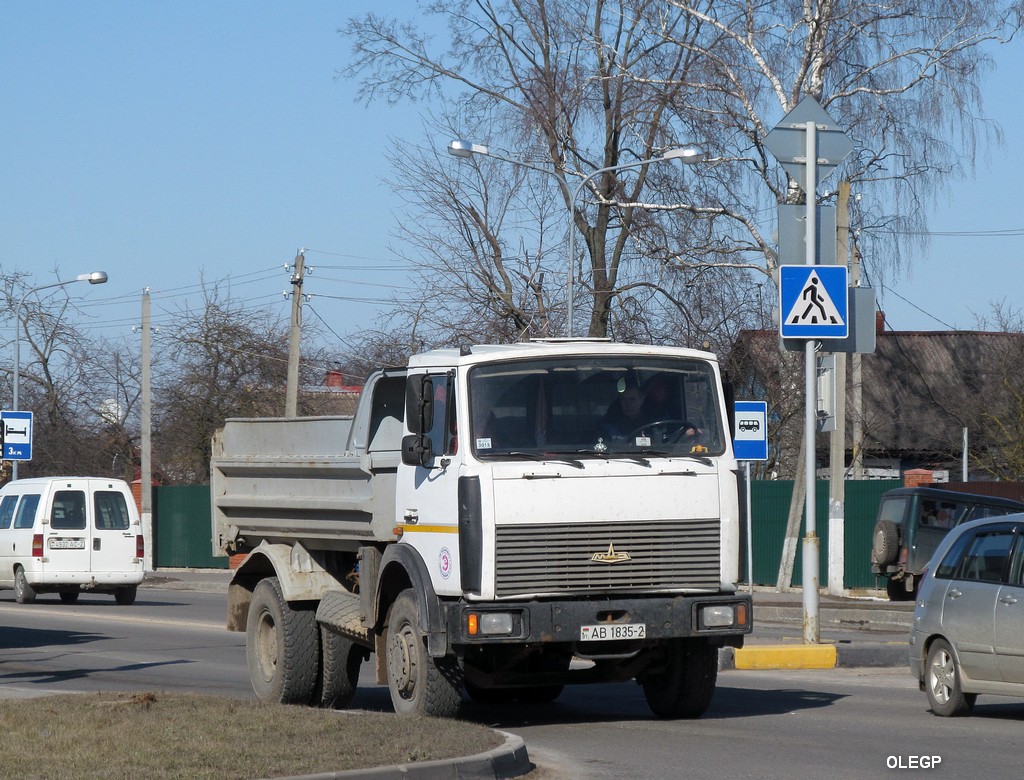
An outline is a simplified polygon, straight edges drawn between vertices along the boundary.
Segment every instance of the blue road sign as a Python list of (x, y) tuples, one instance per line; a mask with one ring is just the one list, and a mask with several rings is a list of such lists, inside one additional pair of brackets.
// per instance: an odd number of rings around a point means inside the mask
[(847, 268), (843, 265), (783, 265), (779, 267), (780, 273), (780, 328), (782, 338), (825, 339), (842, 339), (848, 336), (848, 293)]
[(733, 447), (736, 460), (761, 461), (768, 459), (767, 418), (767, 403), (763, 401), (735, 401), (734, 406), (734, 418)]
[(13, 411), (5, 410), (0, 412), (0, 422), (3, 432), (3, 460), (9, 460), (28, 461), (32, 459), (32, 439), (33, 413), (29, 411)]

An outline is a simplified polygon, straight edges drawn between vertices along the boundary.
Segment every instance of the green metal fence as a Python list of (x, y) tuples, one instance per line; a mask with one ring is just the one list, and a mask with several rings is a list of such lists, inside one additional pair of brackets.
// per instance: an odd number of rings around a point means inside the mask
[(227, 558), (212, 556), (210, 489), (208, 485), (176, 486), (153, 487), (153, 516), (155, 543), (154, 560), (156, 568), (227, 568)]
[[(790, 480), (769, 481), (753, 480), (751, 484), (751, 526), (754, 584), (773, 586), (777, 583), (793, 486)], [(844, 532), (845, 561), (844, 586), (851, 589), (880, 587), (870, 568), (870, 554), (874, 523), (881, 495), (888, 490), (903, 486), (899, 480), (875, 480), (845, 481)], [(817, 481), (816, 486), (816, 529), (820, 542), (820, 584), (825, 585), (828, 581), (827, 559), (829, 532), (829, 482)], [(802, 580), (801, 542), (805, 534), (803, 507), (799, 513), (801, 520), (792, 583), (799, 586)], [(746, 552), (744, 547), (741, 569), (746, 579)], [(741, 487), (741, 502), (745, 502), (745, 488)]]
[[(213, 557), (212, 552), (209, 486), (154, 487), (155, 564), (159, 568), (227, 568), (227, 558)], [(793, 481), (755, 481), (751, 485), (754, 584), (773, 586), (777, 583)], [(870, 569), (869, 557), (874, 522), (880, 497), (886, 490), (902, 486), (898, 480), (879, 481), (847, 481), (845, 504), (845, 587), (852, 589), (878, 587)], [(822, 585), (827, 583), (828, 519), (828, 482), (817, 482), (817, 526), (821, 556), (819, 568)], [(792, 584), (801, 584), (801, 547), (798, 541)], [(740, 570), (746, 580), (746, 549), (744, 545)], [(802, 509), (799, 539), (804, 537)], [(746, 495), (741, 487), (741, 500)]]

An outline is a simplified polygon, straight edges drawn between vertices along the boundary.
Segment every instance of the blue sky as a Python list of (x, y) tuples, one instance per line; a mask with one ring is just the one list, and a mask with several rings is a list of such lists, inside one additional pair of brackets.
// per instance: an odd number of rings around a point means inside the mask
[[(423, 134), (417, 106), (367, 108), (353, 102), (357, 85), (335, 78), (349, 57), (348, 43), (336, 32), (349, 16), (381, 8), (380, 2), (269, 2), (7, 0), (0, 4), (0, 160), (0, 229), (3, 271), (26, 271), (36, 286), (92, 270), (107, 270), (111, 280), (103, 287), (69, 287), (84, 309), (83, 327), (97, 335), (128, 338), (139, 318), (141, 290), (151, 288), (155, 323), (171, 321), (185, 305), (198, 306), (202, 284), (216, 283), (249, 306), (267, 307), (287, 317), (288, 265), (299, 248), (307, 248), (307, 320), (323, 318), (329, 340), (336, 344), (368, 322), (393, 288), (415, 297), (407, 267), (390, 251), (400, 204), (381, 181), (402, 151), (398, 138), (421, 144)], [(934, 235), (928, 256), (918, 258), (878, 296), (893, 329), (972, 328), (975, 312), (986, 313), (992, 300), (1012, 296), (1023, 276), (1015, 262), (1022, 236), (991, 237)], [(1024, 228), (1021, 212), (1024, 135), (1014, 85), (1023, 71), (1019, 41), (998, 52), (1000, 67), (984, 88), (988, 115), (1001, 123), (1007, 139), (1004, 150), (981, 150), (975, 181), (955, 186), (955, 196), (934, 211), (932, 231), (992, 231)], [(387, 12), (416, 6), (411, 0), (387, 2)]]

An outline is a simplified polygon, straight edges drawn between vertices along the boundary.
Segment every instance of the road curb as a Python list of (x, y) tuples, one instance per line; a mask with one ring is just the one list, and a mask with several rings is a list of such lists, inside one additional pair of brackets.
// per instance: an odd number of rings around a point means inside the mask
[(471, 756), (372, 768), (323, 773), (285, 778), (278, 780), (342, 780), (354, 778), (369, 778), (373, 780), (453, 780), (491, 780), (518, 777), (531, 771), (534, 767), (529, 758), (525, 743), (521, 737), (505, 732), (498, 731), (505, 739), (504, 744), (487, 752)]
[(772, 670), (851, 668), (865, 667), (878, 668), (905, 666), (908, 662), (908, 643), (902, 642), (850, 642), (823, 643), (815, 645), (791, 644), (763, 644), (749, 643), (743, 648), (722, 648), (719, 657), (719, 670)]
[(837, 664), (837, 647), (833, 644), (804, 644), (796, 645), (774, 644), (757, 644), (734, 649), (734, 666), (739, 670), (790, 669), (825, 669), (834, 668)]

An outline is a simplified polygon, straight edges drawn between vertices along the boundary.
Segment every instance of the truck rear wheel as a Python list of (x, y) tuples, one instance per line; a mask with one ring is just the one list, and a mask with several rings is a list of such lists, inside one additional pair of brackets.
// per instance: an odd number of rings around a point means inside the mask
[(456, 660), (451, 657), (433, 659), (426, 649), (425, 631), (421, 628), (419, 611), (414, 590), (408, 589), (399, 594), (389, 611), (386, 640), (386, 657), (389, 689), (395, 712), (400, 715), (450, 717), (455, 715), (461, 702), (461, 671)]
[(641, 682), (649, 706), (654, 714), (662, 718), (697, 718), (706, 712), (712, 700), (717, 680), (718, 662), (718, 649), (702, 641), (672, 639), (667, 648), (663, 666), (658, 671), (646, 675)]
[(345, 708), (356, 693), (360, 668), (363, 658), (363, 649), (353, 642), (321, 624), (319, 628), (320, 636), (320, 654), (321, 658), (319, 676), (313, 699), (315, 705), (326, 708)]
[(265, 702), (309, 704), (312, 700), (318, 677), (320, 644), (314, 610), (294, 610), (284, 598), (277, 577), (269, 577), (259, 582), (254, 591), (248, 614), (246, 644), (247, 663), (252, 687), (258, 698)]

